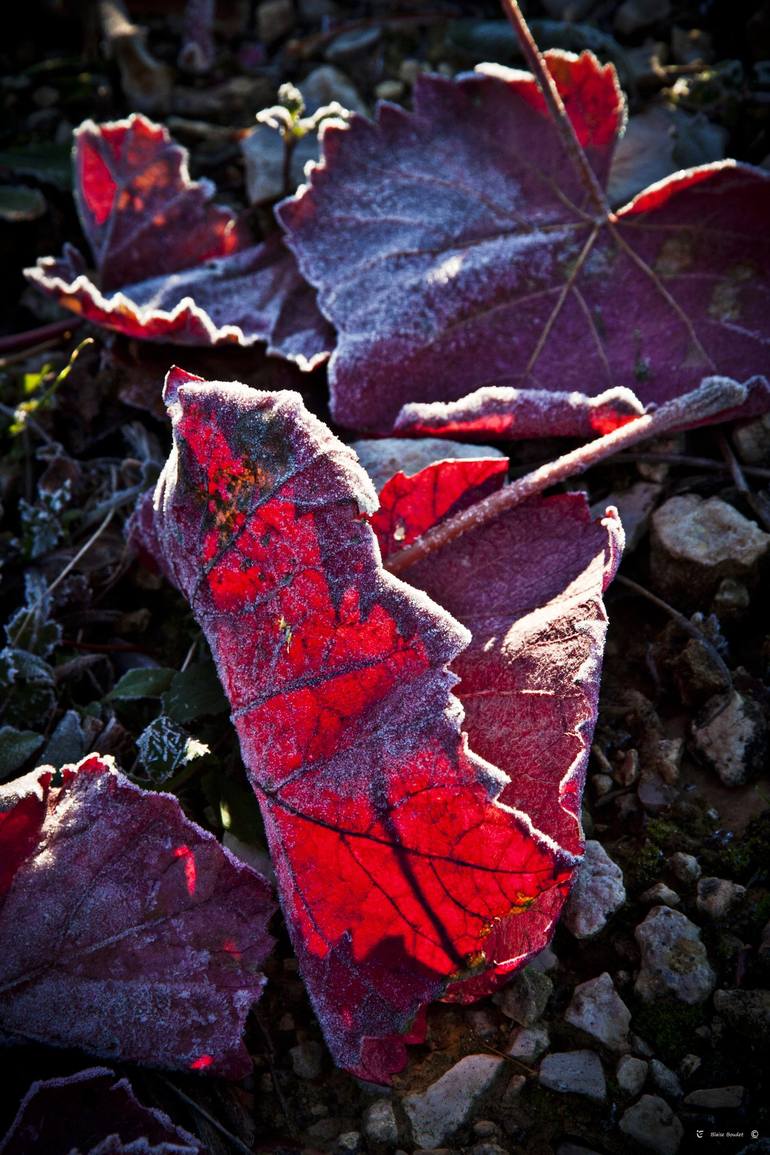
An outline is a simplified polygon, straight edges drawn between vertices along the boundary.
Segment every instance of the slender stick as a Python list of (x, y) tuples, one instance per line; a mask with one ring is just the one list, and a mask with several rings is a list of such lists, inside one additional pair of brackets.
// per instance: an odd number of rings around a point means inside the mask
[(640, 584), (622, 575), (615, 575), (614, 582), (626, 587), (633, 593), (646, 599), (669, 615), (676, 624), (691, 637), (699, 642), (708, 655), (714, 665), (720, 672), (728, 688), (732, 686), (732, 675), (724, 660), (714, 645), (699, 627), (668, 603)]
[(732, 475), (736, 487), (748, 502), (766, 530), (770, 529), (770, 517), (766, 504), (761, 497), (753, 492), (748, 484), (741, 465), (727, 439), (724, 435), (720, 435), (719, 440), (721, 450)]
[(658, 436), (685, 424), (696, 422), (743, 403), (747, 395), (746, 387), (727, 378), (709, 377), (695, 390), (629, 422), (606, 435), (584, 445), (536, 469), (430, 530), (411, 545), (393, 554), (385, 564), (390, 573), (398, 574), (468, 531), (477, 528), (524, 501), (565, 480), (648, 438)]
[(526, 22), (517, 0), (501, 0), (503, 9), (518, 37), (525, 59), (538, 83), (550, 112), (556, 129), (560, 133), (563, 143), (573, 165), (593, 201), (600, 219), (607, 220), (615, 219), (599, 182), (578, 139), (575, 129), (566, 110), (555, 82)]
[(62, 338), (79, 327), (83, 322), (80, 318), (75, 317), (71, 319), (55, 322), (37, 328), (0, 337), (0, 356), (27, 350), (43, 342), (47, 343), (51, 342), (56, 338)]

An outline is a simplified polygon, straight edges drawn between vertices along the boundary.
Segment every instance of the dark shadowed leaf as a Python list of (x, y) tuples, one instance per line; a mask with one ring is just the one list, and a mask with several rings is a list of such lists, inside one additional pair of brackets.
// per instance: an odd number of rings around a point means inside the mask
[(41, 748), (44, 742), (44, 737), (32, 730), (20, 730), (8, 725), (2, 725), (0, 729), (0, 779), (5, 779), (22, 768), (27, 760)]
[(213, 836), (186, 819), (175, 797), (139, 790), (96, 754), (56, 775), (38, 771), (0, 789), (0, 1038), (5, 1044), (35, 1042), (80, 1048), (101, 1056), (240, 1078), (252, 1068), (240, 1035), (249, 1008), (259, 997), (265, 980), (259, 969), (272, 943), (265, 927), (273, 909), (266, 881), (226, 852)]
[(128, 1080), (117, 1076), (107, 1068), (91, 1068), (72, 1075), (33, 1083), (21, 1103), (16, 1117), (4, 1139), (0, 1143), (0, 1155), (203, 1155), (204, 1149), (198, 1140), (175, 1124), (161, 1111), (143, 1106), (136, 1097)]
[(169, 689), (163, 696), (163, 706), (166, 714), (176, 722), (183, 724), (191, 722), (201, 717), (225, 713), (229, 708), (213, 663), (209, 661), (193, 665), (175, 675)]
[(215, 190), (209, 181), (191, 182), (187, 166), (187, 152), (172, 141), (166, 129), (135, 113), (129, 119), (99, 125), (87, 120), (75, 133), (75, 187), (79, 214), (94, 255), (98, 275), (93, 279), (80, 252), (67, 244), (61, 258), (45, 258), (25, 273), (34, 284), (65, 306), (97, 324), (140, 339), (195, 345), (266, 343), (269, 351), (295, 361), (307, 370), (326, 358), (331, 347), (332, 329), (316, 309), (315, 294), (298, 272), (295, 260), (278, 236), (252, 246), (229, 210), (210, 202)]
[[(534, 79), (530, 74), (485, 64), (475, 73), (453, 79), (420, 76), (415, 87), (413, 112), (382, 103), (374, 124), (356, 116), (347, 127), (329, 125), (323, 134), (323, 161), (300, 192), (277, 209), (303, 273), (318, 288), (320, 307), (338, 331), (338, 344), (329, 366), (333, 417), (347, 427), (384, 432), (398, 428), (442, 430), (442, 414), (403, 407), (464, 400), (479, 434), (500, 434), (500, 395), (477, 393), (491, 386), (523, 391), (502, 396), (513, 409), (506, 436), (550, 435), (554, 421), (561, 433), (603, 432), (629, 418), (634, 394), (644, 406), (663, 403), (717, 372), (742, 381), (766, 371), (768, 351), (770, 175), (731, 160), (676, 173), (613, 214), (597, 205), (573, 166)], [(602, 188), (626, 112), (614, 71), (591, 56), (549, 52), (546, 57), (583, 149)], [(743, 413), (770, 408), (770, 393), (763, 379)], [(608, 392), (622, 404), (603, 406), (594, 425), (591, 399)], [(467, 431), (451, 411), (443, 417), (451, 434)], [(515, 422), (520, 400), (528, 407), (528, 421)], [(541, 409), (532, 403), (537, 392), (551, 396)]]
[[(350, 451), (304, 409), (297, 394), (265, 394), (237, 385), (208, 384), (174, 369), (165, 386), (175, 438), (173, 453), (156, 489), (149, 547), (162, 557), (165, 570), (189, 599), (211, 645), (262, 810), (285, 915), (306, 984), (336, 1061), (368, 1078), (383, 1081), (405, 1061), (403, 1043), (420, 1008), (455, 983), (497, 964), (486, 950), (498, 924), (517, 920), (534, 903), (557, 909), (566, 892), (580, 846), (565, 850), (526, 815), (526, 793), (516, 809), (500, 804), (501, 793), (517, 787), (495, 766), (470, 754), (461, 731), (462, 712), (452, 691), (457, 679), (447, 668), (470, 639), (463, 627), (433, 601), (383, 571), (372, 532), (361, 517), (376, 508), (374, 490)], [(537, 945), (543, 945), (553, 925), (544, 919)], [(136, 524), (148, 531), (146, 511)], [(464, 485), (480, 483), (472, 471)], [(607, 530), (597, 531), (607, 550)]]
[(140, 700), (146, 698), (159, 698), (170, 686), (175, 674), (173, 669), (158, 667), (142, 667), (127, 671), (120, 679), (113, 689), (107, 696), (109, 700), (130, 701)]

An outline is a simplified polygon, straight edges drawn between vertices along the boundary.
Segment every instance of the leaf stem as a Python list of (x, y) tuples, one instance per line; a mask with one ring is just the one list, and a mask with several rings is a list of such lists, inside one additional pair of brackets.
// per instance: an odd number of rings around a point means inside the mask
[(517, 0), (501, 0), (502, 8), (517, 34), (524, 57), (540, 88), (556, 128), (573, 165), (595, 206), (600, 220), (615, 220), (607, 200), (605, 194), (578, 138), (573, 124), (569, 117), (554, 79), (549, 70), (546, 60), (537, 45)]
[(503, 513), (556, 484), (585, 471), (617, 453), (651, 437), (659, 436), (683, 425), (699, 421), (743, 403), (747, 395), (746, 387), (725, 377), (708, 377), (697, 388), (556, 459), (538, 468), (434, 527), (409, 546), (392, 555), (384, 565), (391, 573), (398, 574), (468, 531), (480, 527)]

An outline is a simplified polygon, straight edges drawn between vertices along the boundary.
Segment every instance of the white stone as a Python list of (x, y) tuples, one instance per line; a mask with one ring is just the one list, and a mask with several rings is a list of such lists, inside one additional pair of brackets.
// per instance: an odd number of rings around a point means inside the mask
[(728, 786), (742, 785), (746, 782), (756, 762), (759, 748), (764, 746), (765, 725), (759, 709), (735, 690), (726, 701), (718, 700), (709, 720), (693, 726), (693, 735), (695, 746), (716, 771), (723, 783)]
[(657, 1096), (643, 1095), (637, 1103), (627, 1109), (620, 1120), (620, 1130), (629, 1136), (642, 1146), (658, 1155), (676, 1155), (682, 1140), (684, 1129), (682, 1124), (665, 1100)]
[[(259, 204), (278, 198), (284, 194), (283, 172), (285, 144), (279, 132), (266, 124), (258, 124), (253, 131), (240, 142), (245, 165), (246, 180), (249, 199), (252, 204)], [(309, 161), (318, 159), (319, 151), (318, 140), (315, 133), (311, 132), (298, 141), (292, 154), (290, 169), (290, 181), (294, 187), (303, 180), (305, 166)]]
[(688, 1094), (684, 1100), (686, 1105), (709, 1109), (738, 1109), (742, 1104), (746, 1089), (740, 1085), (732, 1085), (715, 1088), (705, 1088), (696, 1090)]
[(642, 923), (636, 927), (635, 936), (641, 949), (641, 967), (635, 985), (636, 991), (646, 1002), (669, 994), (688, 1004), (702, 1003), (714, 989), (716, 977), (709, 963), (706, 950), (701, 940), (699, 928), (683, 914), (666, 906), (657, 906), (652, 909)]
[(695, 856), (682, 852), (675, 852), (668, 860), (669, 867), (678, 879), (683, 882), (689, 882), (696, 881), (701, 875), (702, 871), (697, 859)]
[(717, 920), (726, 916), (734, 905), (746, 892), (746, 887), (728, 880), (712, 877), (703, 877), (698, 882), (696, 904), (699, 910), (711, 918)]
[(368, 116), (368, 107), (356, 88), (344, 73), (332, 65), (322, 65), (313, 70), (298, 86), (305, 102), (305, 114), (310, 115), (322, 107), (337, 101), (343, 108)]
[(553, 989), (553, 981), (540, 971), (528, 967), (515, 973), (500, 993), (495, 996), (495, 1001), (507, 1017), (522, 1026), (531, 1026), (541, 1018)]
[(424, 1148), (433, 1148), (441, 1146), (447, 1138), (466, 1122), (475, 1102), (490, 1088), (500, 1070), (505, 1064), (505, 1059), (499, 1056), (475, 1054), (464, 1057), (440, 1078), (423, 1092), (406, 1096), (403, 1101), (403, 1106), (411, 1124), (415, 1143)]
[(657, 882), (640, 896), (640, 901), (649, 905), (660, 904), (672, 907), (680, 906), (681, 900), (680, 896), (663, 882)]
[(606, 1082), (601, 1062), (596, 1052), (585, 1050), (567, 1052), (559, 1052), (547, 1055), (542, 1061), (539, 1072), (540, 1085), (557, 1092), (579, 1094), (598, 1102), (604, 1102), (606, 1098)]
[(671, 497), (653, 514), (652, 521), (658, 543), (671, 559), (689, 564), (694, 568), (709, 569), (724, 565), (729, 569), (731, 576), (739, 577), (753, 569), (770, 548), (770, 536), (721, 498), (713, 497), (705, 500), (694, 494)]
[(680, 1099), (683, 1092), (678, 1076), (667, 1066), (658, 1059), (654, 1058), (650, 1060), (649, 1069), (651, 1080), (659, 1091), (669, 1099), (676, 1100)]
[(589, 938), (599, 933), (605, 926), (609, 917), (622, 905), (626, 897), (621, 868), (610, 858), (599, 841), (587, 840), (584, 857), (578, 868), (572, 890), (564, 909), (562, 920), (570, 932), (578, 939)]
[(640, 1093), (647, 1077), (648, 1069), (648, 1064), (645, 1060), (629, 1055), (623, 1055), (619, 1061), (616, 1071), (616, 1078), (619, 1086), (623, 1092), (633, 1097)]
[(362, 1123), (364, 1135), (372, 1142), (395, 1146), (398, 1141), (398, 1126), (393, 1106), (390, 1100), (386, 1098), (381, 1098), (369, 1105), (364, 1113)]
[(610, 973), (605, 972), (600, 975), (577, 986), (565, 1015), (565, 1020), (603, 1043), (612, 1050), (619, 1051), (627, 1050), (629, 1044), (628, 1033), (632, 1014), (616, 992)]
[(547, 1028), (541, 1025), (536, 1025), (531, 1027), (520, 1027), (512, 1035), (507, 1051), (509, 1055), (525, 1063), (532, 1063), (536, 1061), (549, 1049), (550, 1040)]

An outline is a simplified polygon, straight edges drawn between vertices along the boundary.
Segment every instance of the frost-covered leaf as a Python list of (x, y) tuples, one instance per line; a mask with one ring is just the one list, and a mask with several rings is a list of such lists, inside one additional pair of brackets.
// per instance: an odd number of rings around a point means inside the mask
[(24, 574), (25, 598), (23, 605), (11, 615), (5, 627), (6, 639), (9, 645), (23, 649), (42, 658), (48, 657), (61, 639), (61, 628), (58, 623), (50, 620), (51, 608), (51, 598), (44, 575), (37, 571), (29, 569)]
[(190, 182), (186, 151), (172, 141), (166, 129), (135, 113), (129, 119), (99, 125), (87, 120), (75, 133), (75, 181), (78, 210), (98, 268), (93, 279), (81, 254), (69, 244), (60, 258), (44, 258), (25, 275), (63, 305), (97, 324), (140, 339), (195, 345), (267, 343), (268, 351), (287, 358), (308, 369), (325, 359), (331, 347), (332, 329), (318, 311), (314, 292), (299, 274), (294, 258), (277, 235), (260, 245), (250, 245), (229, 210), (211, 203), (214, 188), (208, 181)]
[(175, 772), (196, 759), (204, 757), (210, 753), (209, 747), (192, 736), (181, 726), (165, 715), (161, 715), (146, 727), (137, 739), (137, 748), (140, 764), (148, 776), (155, 783), (162, 786)]
[(16, 772), (40, 749), (44, 742), (44, 738), (37, 732), (30, 730), (20, 730), (4, 724), (0, 729), (0, 779), (5, 779)]
[(259, 998), (265, 980), (259, 969), (272, 943), (265, 927), (272, 910), (267, 882), (226, 852), (214, 837), (187, 819), (173, 796), (145, 792), (129, 782), (96, 754), (56, 774), (37, 771), (0, 789), (0, 1041), (6, 1044), (33, 1041), (82, 1049), (106, 1057), (238, 1077), (250, 1071), (250, 1061), (240, 1036), (250, 1005)]
[[(286, 919), (307, 987), (336, 1061), (370, 1079), (384, 1080), (404, 1062), (403, 1043), (420, 1008), (459, 980), (476, 975), (497, 961), (486, 952), (491, 936), (536, 903), (544, 910), (557, 908), (566, 893), (579, 848), (562, 848), (521, 810), (500, 804), (501, 793), (517, 788), (499, 769), (469, 751), (461, 731), (462, 711), (452, 691), (457, 679), (447, 668), (469, 641), (468, 632), (438, 605), (383, 570), (372, 532), (361, 518), (376, 508), (375, 493), (352, 453), (304, 409), (298, 394), (268, 394), (237, 385), (208, 384), (172, 369), (166, 386), (175, 446), (155, 492), (150, 546), (188, 599), (206, 635), (232, 708), (246, 764), (262, 810)], [(149, 529), (146, 510), (136, 522), (139, 534)], [(553, 927), (544, 919), (539, 946)], [(607, 550), (607, 531), (597, 531)]]
[(40, 656), (18, 648), (6, 647), (0, 651), (0, 687), (6, 716), (19, 726), (43, 726), (55, 704), (53, 668)]
[(108, 290), (139, 281), (156, 272), (170, 274), (214, 258), (226, 256), (240, 247), (237, 225), (228, 209), (212, 204), (215, 188), (209, 181), (193, 182), (189, 178), (187, 152), (172, 141), (165, 127), (135, 113), (126, 120), (99, 125), (87, 119), (76, 131), (74, 157), (75, 195), (81, 223), (92, 250), (103, 289)]
[(0, 1155), (203, 1155), (204, 1149), (197, 1139), (176, 1125), (160, 1110), (142, 1106), (127, 1078), (119, 1078), (108, 1068), (90, 1068), (76, 1074), (33, 1083), (21, 1102), (18, 1112), (6, 1136), (0, 1142)]
[[(323, 160), (296, 197), (283, 202), (277, 211), (304, 275), (318, 288), (320, 307), (338, 331), (338, 344), (329, 366), (333, 417), (347, 427), (385, 432), (414, 420), (406, 405), (462, 401), (474, 409), (477, 434), (495, 435), (500, 429), (500, 395), (480, 398), (477, 391), (492, 386), (522, 391), (532, 420), (516, 425), (519, 395), (507, 394), (513, 413), (506, 435), (550, 435), (555, 414), (561, 433), (605, 432), (607, 413), (592, 427), (591, 398), (624, 389), (615, 425), (627, 418), (629, 393), (645, 406), (683, 394), (714, 372), (745, 380), (766, 372), (768, 355), (770, 175), (730, 160), (676, 173), (613, 214), (597, 205), (572, 163), (532, 75), (488, 64), (456, 79), (422, 75), (415, 84), (413, 112), (381, 103), (375, 124), (356, 116), (347, 127), (328, 125), (323, 135)], [(626, 114), (613, 67), (600, 66), (593, 55), (545, 54), (585, 154), (602, 188)], [(770, 391), (764, 378), (742, 413), (770, 408)], [(441, 431), (438, 413), (420, 427)], [(540, 413), (532, 403), (539, 392), (547, 398)], [(487, 401), (493, 402), (489, 423), (485, 423)]]
[[(622, 545), (622, 530), (613, 510), (601, 521), (592, 520), (583, 494), (570, 494), (532, 500), (467, 533), (406, 571), (407, 580), (439, 602), (471, 631), (471, 642), (451, 663), (460, 680), (456, 692), (465, 709), (465, 726), (472, 749), (509, 775), (500, 802), (525, 811), (536, 827), (558, 846), (574, 854), (582, 854), (581, 803), (589, 748), (596, 719), (601, 661), (607, 622), (601, 595), (614, 574)], [(448, 997), (467, 1000), (493, 989), (514, 968), (547, 944), (567, 893), (555, 887), (543, 893), (515, 918), (499, 921), (492, 930), (484, 950), (495, 964), (488, 975), (470, 979), (451, 990)], [(467, 462), (440, 461), (401, 483), (419, 495), (430, 483), (440, 489), (460, 489), (467, 478)], [(405, 541), (428, 528), (423, 507), (414, 523), (410, 523), (408, 495), (401, 505), (405, 513)], [(384, 552), (392, 548), (388, 532), (379, 538)]]
[(163, 708), (167, 715), (176, 722), (185, 724), (206, 716), (227, 712), (229, 708), (213, 663), (208, 661), (189, 666), (186, 670), (176, 673), (167, 692), (163, 696)]
[(128, 670), (120, 679), (107, 696), (109, 700), (132, 701), (148, 698), (159, 698), (170, 686), (175, 673), (173, 669), (162, 667), (141, 667), (134, 669)]

